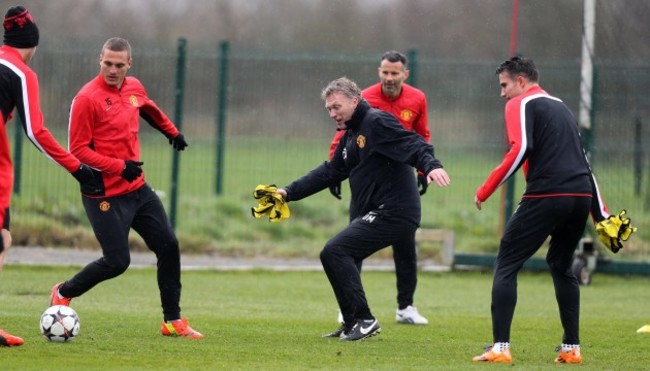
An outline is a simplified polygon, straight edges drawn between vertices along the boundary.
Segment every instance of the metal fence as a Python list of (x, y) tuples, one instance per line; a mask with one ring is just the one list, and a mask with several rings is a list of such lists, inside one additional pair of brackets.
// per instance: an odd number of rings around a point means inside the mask
[[(222, 49), (198, 50), (188, 44), (183, 97), (183, 130), (193, 147), (205, 149), (202, 156), (185, 156), (182, 169), (182, 196), (216, 197), (217, 171), (223, 170), (224, 183), (221, 197), (243, 197), (250, 189), (241, 190), (241, 183), (227, 181), (229, 177), (248, 177), (251, 189), (263, 179), (291, 180), (324, 159), (333, 133), (333, 125), (324, 110), (319, 91), (332, 79), (346, 75), (363, 87), (377, 82), (378, 55), (298, 54), (262, 54), (231, 47), (228, 55), (227, 86), (219, 86), (220, 74), (223, 70)], [(466, 193), (434, 205), (466, 204), (468, 209), (472, 207), (473, 191), (491, 170), (485, 163), (496, 166), (504, 149), (503, 106), (495, 73), (499, 60), (452, 60), (419, 58), (413, 83), (428, 95), (429, 124), (437, 154), (447, 163), (462, 160), (470, 167), (453, 177), (454, 186), (467, 188)], [(648, 153), (648, 108), (650, 85), (650, 66), (625, 62), (596, 61), (595, 120), (591, 136), (592, 162), (608, 204), (613, 212), (626, 207), (641, 231), (635, 237), (635, 247), (643, 260), (650, 250), (650, 187)], [(65, 144), (69, 104), (79, 88), (97, 74), (99, 50), (75, 47), (51, 49), (41, 46), (31, 65), (39, 75), (42, 105), (47, 125), (61, 143)], [(149, 95), (173, 118), (176, 92), (177, 47), (171, 44), (168, 49), (134, 50), (131, 73), (143, 81)], [(51, 179), (43, 179), (44, 167), (53, 166), (44, 160), (30, 155), (24, 149), (25, 160), (18, 170), (21, 174), (20, 198), (54, 200), (64, 194), (75, 193), (70, 180), (58, 175)], [(536, 59), (541, 73), (541, 85), (551, 94), (562, 98), (575, 113), (579, 108), (580, 60), (563, 61)], [(166, 155), (146, 160), (147, 177), (154, 179), (165, 188), (170, 186), (171, 158)], [(242, 154), (236, 143), (252, 143), (257, 153), (269, 151), (268, 166), (249, 175), (251, 157)], [(216, 169), (218, 134), (217, 124), (220, 113), (225, 121), (225, 157), (229, 158), (226, 169)], [(296, 152), (287, 142), (319, 143), (322, 152), (316, 154)], [(291, 163), (276, 162), (272, 149), (280, 147), (290, 154)], [(142, 130), (142, 141), (164, 141), (155, 130)], [(472, 223), (484, 223), (483, 228), (498, 229), (498, 221), (476, 219)], [(224, 94), (225, 112), (219, 112), (219, 91)], [(423, 217), (423, 224), (437, 224)], [(179, 214), (192, 212), (179, 208)], [(178, 228), (186, 227), (181, 221)]]

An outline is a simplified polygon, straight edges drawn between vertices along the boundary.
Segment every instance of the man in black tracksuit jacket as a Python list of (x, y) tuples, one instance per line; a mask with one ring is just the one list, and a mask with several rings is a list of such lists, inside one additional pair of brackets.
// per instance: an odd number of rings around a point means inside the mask
[(346, 131), (330, 162), (326, 162), (277, 192), (288, 201), (296, 201), (309, 196), (349, 178), (352, 201), (357, 207), (359, 216), (327, 243), (319, 256), (333, 289), (345, 322), (341, 328), (325, 336), (339, 337), (343, 340), (359, 340), (377, 334), (381, 328), (368, 306), (356, 263), (386, 246), (393, 245), (395, 249), (414, 248), (416, 230), (419, 226), (421, 214), (420, 198), (413, 173), (413, 166), (427, 175), (427, 182), (435, 181), (441, 188), (449, 184), (449, 178), (442, 165), (434, 156), (433, 147), (416, 133), (405, 130), (393, 115), (373, 108), (361, 97), (361, 91), (354, 82), (346, 78), (340, 78), (331, 82), (323, 91), (322, 95), (331, 118), (337, 122), (338, 129)]

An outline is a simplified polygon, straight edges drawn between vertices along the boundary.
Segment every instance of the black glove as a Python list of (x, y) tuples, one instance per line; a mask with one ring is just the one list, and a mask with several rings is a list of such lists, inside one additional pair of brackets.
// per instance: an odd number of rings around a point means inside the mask
[(94, 174), (92, 169), (88, 166), (82, 163), (78, 169), (74, 172), (72, 174), (78, 182), (82, 185), (90, 183), (94, 180)]
[(330, 193), (336, 198), (340, 200), (342, 199), (341, 196), (341, 182), (339, 182), (335, 184), (329, 186)]
[(125, 160), (125, 165), (123, 170), (120, 176), (130, 183), (139, 177), (143, 172), (140, 166), (143, 165), (143, 162), (129, 160)]
[(426, 175), (422, 174), (421, 175), (418, 171), (417, 180), (419, 192), (420, 195), (424, 195), (426, 192), (428, 187), (428, 183)]
[(179, 151), (183, 151), (188, 145), (183, 135), (184, 134), (179, 133), (176, 137), (172, 138), (169, 138), (169, 142), (175, 150)]

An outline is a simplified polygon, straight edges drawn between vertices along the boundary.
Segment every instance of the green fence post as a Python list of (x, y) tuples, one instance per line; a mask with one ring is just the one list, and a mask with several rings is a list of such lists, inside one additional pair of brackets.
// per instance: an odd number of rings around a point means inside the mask
[(219, 82), (217, 102), (217, 134), (216, 143), (217, 147), (216, 156), (216, 188), (215, 190), (217, 195), (221, 195), (223, 190), (223, 171), (225, 140), (225, 130), (227, 103), (228, 72), (229, 50), (229, 42), (225, 40), (220, 43), (220, 59), (218, 75), (219, 77)]
[(638, 197), (641, 193), (641, 187), (643, 175), (643, 154), (642, 131), (642, 125), (640, 117), (637, 117), (634, 126), (635, 130), (634, 139), (633, 162), (634, 166), (634, 195)]
[(587, 129), (581, 128), (581, 134), (583, 146), (592, 170), (594, 169), (595, 155), (595, 149), (593, 144), (596, 136), (596, 112), (598, 95), (597, 94), (597, 88), (598, 76), (596, 66), (593, 66), (593, 75), (591, 95), (591, 107), (589, 114), (590, 127)]
[(418, 84), (417, 76), (418, 78), (418, 66), (417, 53), (417, 49), (409, 49), (407, 52), (407, 66), (409, 73), (408, 84), (416, 88)]
[[(184, 92), (185, 72), (186, 48), (186, 38), (178, 38), (178, 50), (176, 72), (175, 105), (175, 111), (174, 122), (179, 131), (182, 131), (183, 103)], [(178, 197), (179, 162), (180, 156), (180, 151), (172, 151), (172, 170), (170, 208), (170, 221), (173, 228), (176, 226), (176, 221)]]
[(19, 195), (21, 190), (22, 158), (22, 144), (23, 140), (22, 129), (22, 122), (20, 116), (16, 113), (15, 125), (14, 146), (14, 181), (13, 192), (17, 195)]

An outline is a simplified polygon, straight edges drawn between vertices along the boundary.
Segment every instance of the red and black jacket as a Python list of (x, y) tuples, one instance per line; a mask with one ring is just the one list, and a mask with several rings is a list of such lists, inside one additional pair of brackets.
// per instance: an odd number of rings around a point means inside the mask
[(570, 196), (592, 197), (592, 217), (597, 221), (609, 217), (609, 212), (600, 195), (597, 184), (584, 153), (582, 146), (577, 122), (570, 110), (560, 99), (551, 96), (538, 86), (534, 86), (526, 92), (508, 101), (505, 107), (505, 121), (508, 141), (510, 148), (499, 165), (491, 173), (483, 184), (476, 190), (476, 196), (482, 203), (502, 184), (508, 180), (522, 166), (527, 184), (523, 198)]
[(39, 87), (37, 74), (25, 64), (20, 53), (15, 48), (5, 45), (0, 47), (0, 185), (0, 226), (4, 221), (5, 209), (9, 207), (13, 185), (14, 174), (6, 128), (7, 122), (11, 119), (12, 113), (15, 107), (20, 119), (24, 132), (37, 149), (71, 173), (79, 169), (81, 162), (65, 150), (56, 140), (44, 125), (44, 119), (40, 108)]
[(144, 173), (131, 183), (121, 177), (126, 160), (140, 161), (139, 122), (140, 117), (167, 137), (171, 139), (180, 133), (166, 115), (148, 96), (141, 82), (134, 77), (127, 76), (120, 89), (107, 85), (101, 73), (82, 88), (73, 100), (70, 111), (69, 134), (69, 146), (71, 153), (97, 172), (96, 181), (101, 183), (92, 186), (100, 192), (84, 195), (92, 197), (106, 197), (122, 195), (137, 190), (145, 184)]

